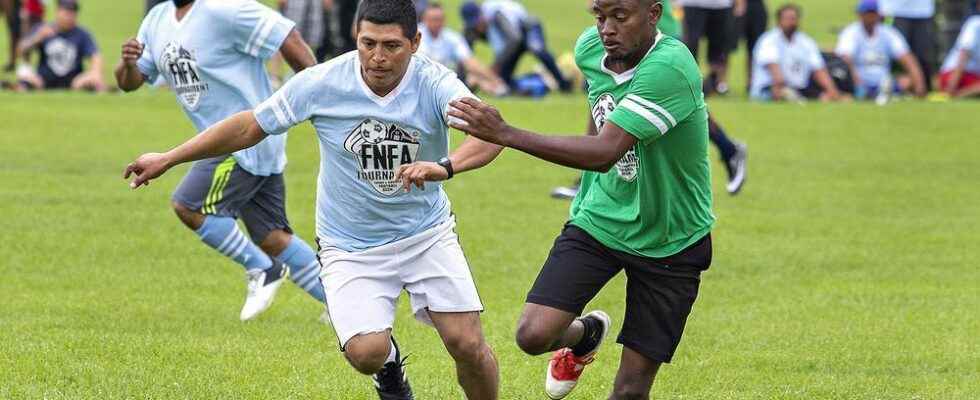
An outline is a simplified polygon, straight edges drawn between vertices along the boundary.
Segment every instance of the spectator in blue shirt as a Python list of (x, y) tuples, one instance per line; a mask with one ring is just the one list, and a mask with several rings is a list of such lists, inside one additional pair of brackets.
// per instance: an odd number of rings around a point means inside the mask
[[(861, 0), (857, 7), (859, 21), (852, 23), (841, 32), (835, 52), (839, 56), (847, 63), (851, 70), (855, 88), (855, 97), (860, 99), (878, 97), (882, 95), (886, 97), (896, 89), (913, 92), (917, 97), (924, 97), (926, 93), (925, 79), (918, 63), (911, 52), (905, 39), (895, 28), (881, 23), (877, 0)], [(891, 72), (893, 60), (899, 62), (908, 75), (908, 79), (894, 79)]]
[[(77, 25), (78, 3), (74, 0), (59, 0), (55, 23), (43, 26), (18, 46), (18, 53), (22, 55), (37, 48), (40, 55), (37, 70), (32, 70), (28, 67), (22, 68), (18, 71), (19, 89), (24, 90), (60, 89), (85, 90), (100, 92), (105, 91), (106, 87), (102, 75), (102, 59), (92, 36), (84, 29)], [(89, 60), (89, 67), (86, 72), (83, 60)]]

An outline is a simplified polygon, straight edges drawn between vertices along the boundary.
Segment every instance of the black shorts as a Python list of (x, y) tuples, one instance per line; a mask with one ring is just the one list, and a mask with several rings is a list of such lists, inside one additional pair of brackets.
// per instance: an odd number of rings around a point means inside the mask
[(710, 266), (712, 254), (710, 234), (676, 255), (664, 258), (646, 258), (613, 250), (601, 244), (581, 228), (568, 224), (556, 240), (547, 260), (527, 297), (526, 302), (551, 307), (579, 315), (606, 283), (624, 269), (627, 277), (625, 317), (617, 342), (657, 362), (669, 363), (680, 341), (687, 318), (697, 297), (701, 273)]
[(733, 8), (713, 9), (694, 7), (684, 7), (684, 29), (683, 34), (684, 42), (691, 51), (697, 60), (699, 49), (700, 39), (706, 36), (708, 43), (708, 62), (713, 64), (726, 63), (729, 52), (737, 45), (737, 36)]

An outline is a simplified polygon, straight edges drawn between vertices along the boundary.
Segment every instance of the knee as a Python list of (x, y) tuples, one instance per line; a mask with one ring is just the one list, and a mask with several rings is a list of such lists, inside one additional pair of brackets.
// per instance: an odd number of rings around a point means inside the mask
[(526, 320), (522, 320), (519, 324), (517, 331), (516, 338), (517, 344), (521, 350), (530, 355), (538, 355), (543, 354), (551, 350), (552, 345), (556, 338), (539, 324), (535, 324)]
[(293, 235), (281, 229), (277, 229), (269, 232), (259, 243), (259, 247), (266, 253), (275, 257), (279, 256), (288, 246), (292, 239)]
[(197, 211), (189, 209), (189, 208), (179, 202), (173, 201), (171, 204), (176, 215), (189, 229), (198, 230), (203, 223), (205, 216)]
[(445, 338), (444, 340), (447, 350), (456, 362), (466, 364), (476, 364), (489, 352), (489, 347), (482, 336), (478, 335), (473, 335), (467, 336), (461, 335), (457, 337)]
[(350, 345), (349, 343), (344, 352), (345, 356), (351, 365), (359, 372), (366, 375), (373, 375), (382, 369), (387, 358), (389, 351), (386, 345)]

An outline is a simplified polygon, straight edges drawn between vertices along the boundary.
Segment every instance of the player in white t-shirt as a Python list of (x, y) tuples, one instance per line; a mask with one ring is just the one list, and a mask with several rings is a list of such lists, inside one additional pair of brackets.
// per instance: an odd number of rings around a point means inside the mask
[[(173, 0), (156, 5), (144, 19), (136, 36), (123, 43), (120, 62), (115, 72), (118, 85), (125, 92), (136, 90), (146, 83), (162, 81), (172, 90), (176, 101), (199, 132), (231, 115), (252, 108), (273, 94), (265, 63), (273, 54), (280, 53), (296, 71), (315, 65), (313, 55), (291, 22), (278, 13), (254, 0)], [(206, 244), (244, 267), (248, 278), (246, 301), (239, 316), (243, 320), (251, 320), (267, 309), (287, 275), (298, 286), (320, 302), (324, 301), (316, 253), (307, 243), (293, 233), (286, 214), (285, 155), (285, 135), (268, 138), (250, 149), (214, 155), (193, 165), (173, 194), (172, 205), (177, 217)], [(244, 222), (248, 236), (238, 227), (237, 220)]]
[[(902, 91), (910, 91), (918, 97), (924, 97), (926, 93), (925, 79), (919, 65), (902, 35), (893, 27), (882, 24), (876, 0), (861, 0), (856, 8), (860, 20), (851, 24), (840, 33), (835, 53), (847, 63), (851, 70), (855, 89), (855, 96), (859, 99), (886, 96), (896, 89)], [(897, 60), (908, 74), (907, 79), (894, 79), (891, 72), (893, 60)]]
[(795, 5), (789, 4), (779, 8), (776, 14), (779, 25), (763, 35), (754, 49), (754, 62), (750, 95), (753, 99), (765, 101), (796, 100), (806, 98), (833, 101), (844, 99), (829, 74), (818, 46), (809, 36), (799, 30), (802, 9)]
[(445, 26), (445, 11), (441, 3), (429, 3), (421, 15), (421, 23), (419, 27), (421, 38), (420, 53), (456, 72), (464, 76), (469, 87), (496, 95), (505, 95), (508, 90), (507, 86), (499, 76), (476, 58), (465, 39), (461, 34)]
[(450, 155), (448, 131), (450, 101), (473, 96), (453, 72), (426, 57), (414, 55), (420, 43), (415, 8), (410, 0), (362, 0), (356, 22), (357, 50), (299, 73), (254, 110), (238, 113), (167, 153), (147, 153), (127, 167), (126, 176), (137, 174), (131, 185), (136, 189), (175, 165), (253, 146), (266, 138), (281, 135), (291, 127), (311, 120), (319, 140), (321, 158), (317, 192), (317, 233), (327, 305), (342, 350), (353, 367), (361, 373), (374, 375), (379, 396), (386, 400), (414, 398), (404, 372), (404, 361), (391, 334), (401, 291), (408, 291), (413, 312), (418, 319), (435, 327), (455, 362), (459, 382), (469, 400), (496, 399), (499, 379), (496, 360), (483, 335), (479, 312), (484, 310), (458, 239), (449, 201), (439, 182), (490, 163), (503, 148), (470, 136)]

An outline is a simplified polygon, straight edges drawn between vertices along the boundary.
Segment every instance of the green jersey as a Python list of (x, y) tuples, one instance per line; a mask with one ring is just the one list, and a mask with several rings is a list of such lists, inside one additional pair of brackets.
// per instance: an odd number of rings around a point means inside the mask
[(654, 46), (633, 70), (618, 74), (605, 67), (606, 54), (596, 27), (586, 30), (577, 42), (575, 52), (576, 62), (588, 82), (588, 99), (594, 121), (599, 130), (607, 122), (614, 123), (636, 138), (638, 143), (607, 173), (585, 172), (580, 191), (572, 203), (570, 223), (584, 230), (608, 248), (644, 257), (659, 258), (674, 255), (706, 236), (714, 223), (708, 150), (707, 115), (699, 69), (688, 48), (678, 39), (658, 33)]

